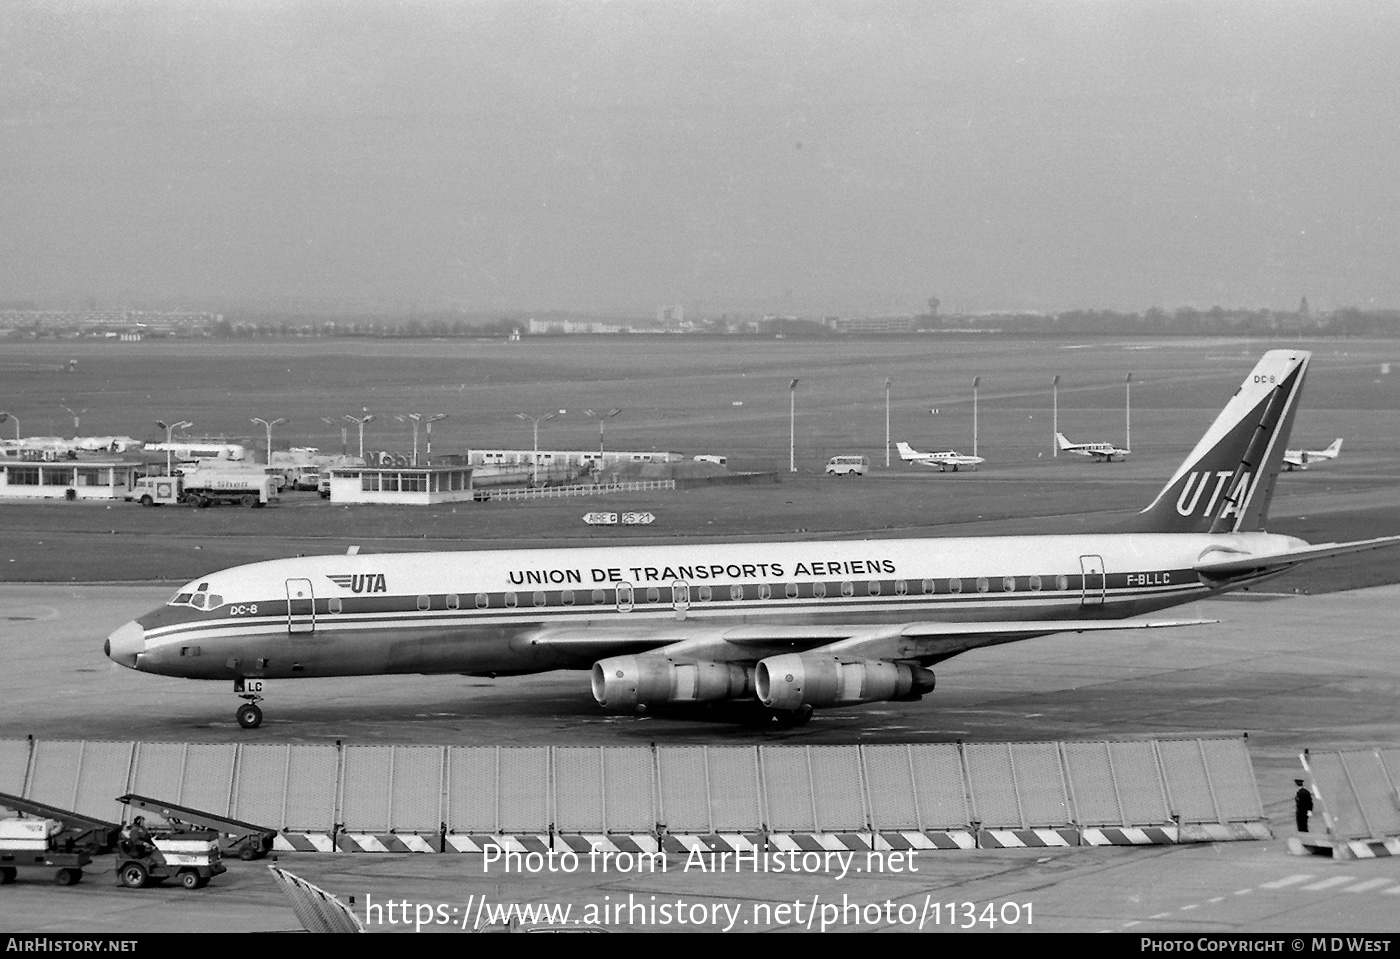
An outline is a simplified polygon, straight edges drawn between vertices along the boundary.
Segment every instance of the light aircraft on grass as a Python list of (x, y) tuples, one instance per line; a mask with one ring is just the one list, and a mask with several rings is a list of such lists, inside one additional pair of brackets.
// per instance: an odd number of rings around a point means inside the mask
[(1306, 469), (1310, 463), (1332, 460), (1339, 455), (1344, 438), (1336, 438), (1328, 447), (1322, 450), (1286, 450), (1284, 454), (1284, 469), (1290, 471), (1297, 469)]
[(1062, 433), (1056, 432), (1056, 440), (1060, 451), (1093, 457), (1100, 462), (1112, 462), (1115, 455), (1121, 460), (1130, 454), (1130, 450), (1117, 447), (1110, 443), (1103, 442), (1074, 444)]
[(1309, 361), (1308, 352), (1280, 349), (1265, 355), (1150, 505), (1115, 533), (704, 545), (696, 544), (399, 554), (347, 554), (260, 562), (202, 576), (181, 587), (168, 603), (110, 633), (104, 651), (115, 662), (141, 672), (234, 682), (240, 725), (255, 728), (263, 718), (257, 702), (274, 681), (302, 677), (403, 673), (520, 674), (559, 669), (590, 669), (593, 696), (605, 710), (619, 712), (737, 700), (774, 723), (803, 723), (816, 708), (919, 699), (935, 687), (932, 666), (968, 650), (1058, 633), (1195, 625), (1201, 620), (1128, 619), (1257, 582), (1306, 561), (1400, 544), (1400, 536), (1313, 546), (1293, 537), (1265, 532), (1267, 512)]
[(924, 453), (913, 449), (908, 443), (901, 441), (896, 444), (902, 460), (917, 465), (938, 466), (940, 471), (950, 468), (956, 473), (960, 467), (970, 467), (974, 468), (985, 461), (983, 457), (961, 454), (952, 450), (948, 450)]

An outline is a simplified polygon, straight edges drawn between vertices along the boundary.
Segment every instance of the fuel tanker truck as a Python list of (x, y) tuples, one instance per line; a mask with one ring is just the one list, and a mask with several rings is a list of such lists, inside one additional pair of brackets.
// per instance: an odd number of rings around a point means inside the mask
[(256, 468), (241, 468), (192, 466), (174, 475), (146, 476), (137, 478), (125, 498), (145, 506), (180, 504), (203, 508), (219, 504), (239, 505), (247, 507), (261, 507), (278, 499), (276, 479)]

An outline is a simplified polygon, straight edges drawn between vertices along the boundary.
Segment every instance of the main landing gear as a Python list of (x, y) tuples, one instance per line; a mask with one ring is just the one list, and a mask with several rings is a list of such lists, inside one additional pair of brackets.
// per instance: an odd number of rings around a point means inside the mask
[(805, 704), (794, 710), (769, 710), (773, 715), (774, 723), (780, 728), (792, 728), (806, 725), (811, 719), (814, 714), (814, 707)]
[(758, 706), (749, 714), (748, 724), (757, 728), (786, 729), (807, 725), (815, 713), (812, 706), (804, 705), (795, 710), (785, 710)]

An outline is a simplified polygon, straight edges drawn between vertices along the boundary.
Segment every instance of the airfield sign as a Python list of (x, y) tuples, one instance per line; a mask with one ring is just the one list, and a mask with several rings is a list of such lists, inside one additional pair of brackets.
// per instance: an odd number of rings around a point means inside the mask
[(620, 522), (624, 525), (648, 525), (654, 522), (656, 518), (651, 512), (636, 512), (630, 511), (619, 514), (614, 512), (588, 512), (583, 518), (584, 522), (590, 525), (616, 525)]

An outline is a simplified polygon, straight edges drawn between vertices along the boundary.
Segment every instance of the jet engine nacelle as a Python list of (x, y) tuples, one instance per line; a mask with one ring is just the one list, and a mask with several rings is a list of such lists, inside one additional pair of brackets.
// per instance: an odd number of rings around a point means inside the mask
[(931, 670), (915, 666), (875, 660), (846, 660), (833, 656), (794, 654), (785, 654), (766, 658), (758, 663), (756, 671), (756, 687), (758, 698), (767, 707), (782, 710), (796, 710), (803, 706), (820, 707), (838, 706), (885, 701), (914, 701), (935, 688), (935, 676)]
[(664, 656), (643, 654), (616, 657), (596, 662), (592, 669), (591, 684), (594, 697), (601, 706), (610, 711), (642, 711), (650, 705), (703, 702), (750, 697), (754, 695), (754, 671), (752, 667), (739, 664), (704, 661), (676, 661)]

